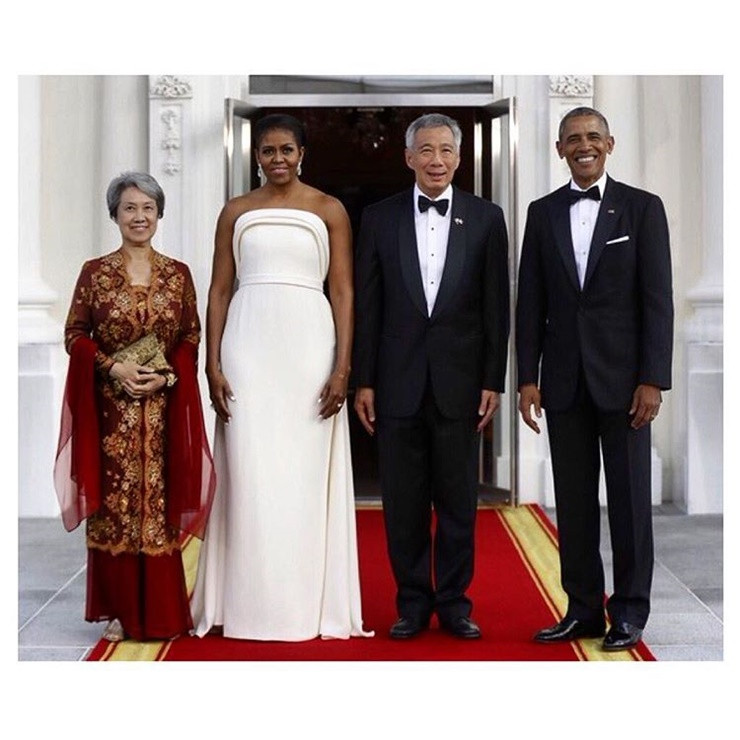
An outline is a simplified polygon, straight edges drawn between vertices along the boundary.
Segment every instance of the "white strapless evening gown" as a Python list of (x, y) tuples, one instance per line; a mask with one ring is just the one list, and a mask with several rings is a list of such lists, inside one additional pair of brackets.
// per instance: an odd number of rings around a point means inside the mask
[(200, 556), (192, 606), (195, 633), (201, 637), (215, 625), (223, 625), (224, 637), (287, 641), (372, 635), (362, 628), (352, 471), (346, 405), (328, 421), (319, 417), (319, 394), (334, 365), (335, 330), (330, 306), (322, 290), (329, 263), (328, 231), (322, 219), (312, 212), (294, 209), (261, 209), (244, 213), (235, 223), (233, 240), (238, 286), (230, 304), (221, 349), (222, 368), (236, 399), (230, 403), (231, 421), (226, 425), (217, 420), (214, 448), (218, 487)]

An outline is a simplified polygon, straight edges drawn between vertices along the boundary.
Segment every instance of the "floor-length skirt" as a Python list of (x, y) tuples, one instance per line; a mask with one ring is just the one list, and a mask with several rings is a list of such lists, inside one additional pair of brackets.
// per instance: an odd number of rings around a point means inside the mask
[(94, 548), (88, 548), (86, 620), (91, 621), (104, 621), (116, 618), (121, 622), (126, 635), (140, 641), (145, 640), (168, 639), (188, 633), (192, 628), (192, 623), (180, 551), (159, 555), (121, 553), (116, 555)]
[[(334, 329), (329, 306), (321, 290), (299, 286), (261, 284), (241, 286), (233, 300), (222, 345), (222, 367), (236, 399), (229, 404), (232, 416), (228, 424), (217, 422), (213, 454), (218, 482), (213, 508), (200, 556), (196, 586), (192, 605), (196, 634), (201, 635), (222, 624), (224, 636), (247, 639), (293, 641), (366, 635), (362, 628), (352, 472), (346, 407), (328, 420), (319, 418), (319, 395), (333, 365)], [(286, 336), (285, 326), (294, 327)]]

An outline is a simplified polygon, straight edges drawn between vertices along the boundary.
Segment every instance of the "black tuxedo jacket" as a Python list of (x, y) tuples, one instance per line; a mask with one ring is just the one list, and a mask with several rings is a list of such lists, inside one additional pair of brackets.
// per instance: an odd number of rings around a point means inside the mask
[(395, 417), (409, 416), (419, 409), (428, 378), (438, 407), (448, 419), (477, 414), (482, 389), (504, 391), (509, 319), (508, 239), (502, 210), (496, 205), (454, 187), (447, 255), (439, 290), (431, 316), (428, 315), (417, 252), (414, 215), (413, 188), (364, 209), (356, 257), (356, 323), (353, 368), (356, 385), (374, 388), (376, 412)]
[(580, 369), (596, 406), (604, 410), (629, 409), (636, 385), (644, 383), (670, 389), (673, 335), (673, 304), (668, 225), (662, 201), (655, 195), (608, 178), (590, 248), (583, 289), (579, 284), (571, 237), (569, 184), (530, 204), (520, 259), (516, 324), (518, 384), (540, 384), (543, 407), (563, 411), (573, 403)]

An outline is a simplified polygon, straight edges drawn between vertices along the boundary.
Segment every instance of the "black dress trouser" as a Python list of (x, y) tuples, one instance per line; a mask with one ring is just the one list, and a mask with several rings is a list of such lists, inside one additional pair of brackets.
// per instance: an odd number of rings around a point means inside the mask
[(650, 594), (654, 562), (651, 500), (650, 425), (635, 430), (630, 427), (631, 418), (626, 411), (603, 411), (596, 407), (581, 376), (576, 402), (566, 411), (546, 411), (555, 491), (562, 585), (568, 597), (568, 616), (587, 620), (603, 617), (605, 583), (603, 567), (599, 549), (600, 531), (599, 480), (600, 470), (600, 445), (603, 456), (607, 495), (607, 508), (613, 560), (613, 593), (607, 601), (607, 611), (612, 622), (626, 621), (640, 628), (644, 627), (650, 611)]
[(472, 579), (474, 562), (474, 532), (477, 504), (477, 470), (478, 436), (475, 417), (448, 419), (440, 413), (428, 384), (421, 406), (413, 416), (401, 418), (378, 415), (377, 430), (380, 481), (389, 556), (397, 587), (396, 605), (399, 615), (426, 622), (434, 610), (443, 621), (471, 614), (472, 603), (465, 593)]

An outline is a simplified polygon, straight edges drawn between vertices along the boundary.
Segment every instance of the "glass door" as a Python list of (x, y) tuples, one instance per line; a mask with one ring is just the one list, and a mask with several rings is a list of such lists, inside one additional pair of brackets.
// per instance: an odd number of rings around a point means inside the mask
[(514, 342), (517, 256), (518, 242), (516, 189), (516, 149), (517, 143), (515, 98), (507, 98), (477, 109), (474, 137), (475, 157), (475, 194), (499, 204), (504, 211), (509, 237), (510, 329), (508, 364), (505, 391), (500, 409), (481, 436), (479, 459), (479, 496), (481, 500), (493, 503), (517, 504), (518, 407)]
[(252, 137), (252, 122), (259, 109), (254, 106), (242, 101), (229, 98), (225, 100), (224, 135), (224, 171), (225, 175), (224, 196), (225, 201), (247, 192), (252, 189), (253, 169), (253, 161), (251, 141)]

